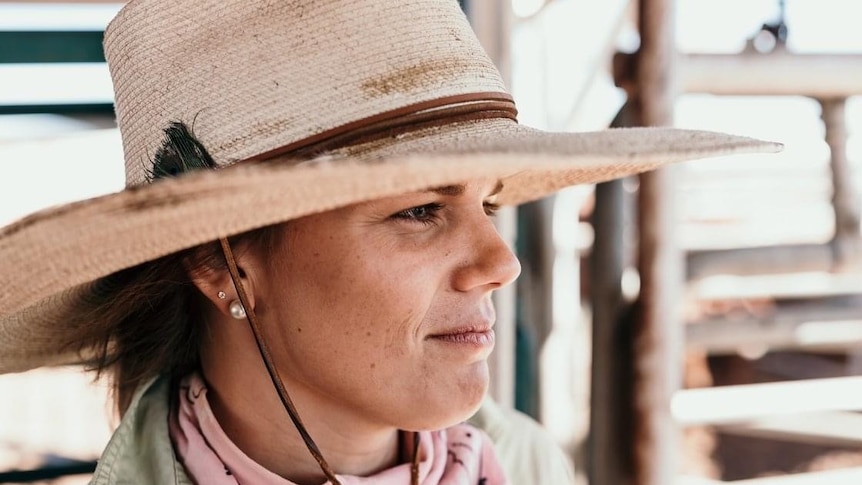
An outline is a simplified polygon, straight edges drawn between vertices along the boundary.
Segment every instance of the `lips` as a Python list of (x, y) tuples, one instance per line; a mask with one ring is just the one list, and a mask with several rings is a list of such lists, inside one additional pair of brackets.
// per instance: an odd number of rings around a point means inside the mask
[(431, 335), (432, 339), (448, 343), (486, 347), (493, 346), (495, 339), (494, 329), (488, 328), (480, 331), (469, 330), (469, 331), (445, 334)]
[(429, 339), (452, 344), (460, 344), (472, 346), (486, 347), (493, 346), (495, 339), (495, 335), (492, 323), (483, 323), (479, 324), (457, 327), (438, 333), (429, 336)]
[(467, 347), (478, 347), (484, 349), (493, 349), (495, 338), (495, 333), (493, 329), (496, 317), (494, 308), (490, 297), (483, 299), (479, 306), (479, 314), (467, 319), (460, 320), (460, 324), (447, 328), (442, 329), (428, 336), (429, 340), (452, 344), (460, 344)]

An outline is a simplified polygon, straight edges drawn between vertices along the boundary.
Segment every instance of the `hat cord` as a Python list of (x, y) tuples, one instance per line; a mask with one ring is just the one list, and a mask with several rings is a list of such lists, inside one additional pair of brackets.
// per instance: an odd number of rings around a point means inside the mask
[[(270, 378), (285, 409), (304, 442), (308, 450), (317, 462), (323, 473), (332, 485), (342, 485), (334, 472), (322, 455), (318, 447), (307, 431), (281, 379), (262, 334), (260, 326), (241, 281), (234, 256), (227, 238), (219, 238), (230, 275), (236, 288), (240, 302), (246, 310), (246, 316), (255, 339), (257, 346)], [(413, 432), (413, 450), (411, 464), (411, 485), (419, 485), (419, 433)]]

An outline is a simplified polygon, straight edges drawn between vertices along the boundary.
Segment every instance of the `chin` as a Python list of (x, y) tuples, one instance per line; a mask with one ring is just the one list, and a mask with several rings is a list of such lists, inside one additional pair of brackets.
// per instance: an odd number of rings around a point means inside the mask
[(480, 407), (488, 391), (490, 378), (487, 361), (484, 360), (475, 364), (465, 379), (464, 383), (459, 389), (466, 415), (461, 421), (465, 420), (474, 414)]
[(421, 406), (414, 408), (423, 410), (413, 414), (412, 426), (401, 428), (410, 431), (423, 431), (444, 429), (465, 421), (472, 416), (481, 406), (487, 392), (489, 383), (488, 366), (483, 362), (478, 371), (472, 369), (469, 375), (461, 377), (455, 385), (443, 386)]

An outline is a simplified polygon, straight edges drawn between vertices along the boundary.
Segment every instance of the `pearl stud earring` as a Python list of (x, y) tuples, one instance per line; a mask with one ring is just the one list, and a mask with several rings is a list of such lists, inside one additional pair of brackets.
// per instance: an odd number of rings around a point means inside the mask
[(235, 319), (240, 320), (246, 318), (246, 312), (243, 306), (239, 300), (235, 300), (230, 303), (229, 308), (231, 316)]

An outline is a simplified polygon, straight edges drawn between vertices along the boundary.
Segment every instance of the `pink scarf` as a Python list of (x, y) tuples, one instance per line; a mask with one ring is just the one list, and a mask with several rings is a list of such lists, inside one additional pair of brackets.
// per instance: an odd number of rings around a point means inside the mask
[[(207, 389), (201, 377), (195, 373), (182, 379), (178, 409), (173, 409), (170, 421), (170, 435), (179, 458), (195, 483), (210, 485), (296, 485), (269, 471), (244, 454), (226, 435), (216, 420), (206, 398)], [(420, 433), (420, 485), (504, 485), (508, 483), (489, 439), (485, 433), (467, 424), (460, 424), (444, 430)], [(343, 485), (408, 485), (410, 481), (410, 464), (404, 463), (367, 477), (337, 475)]]

